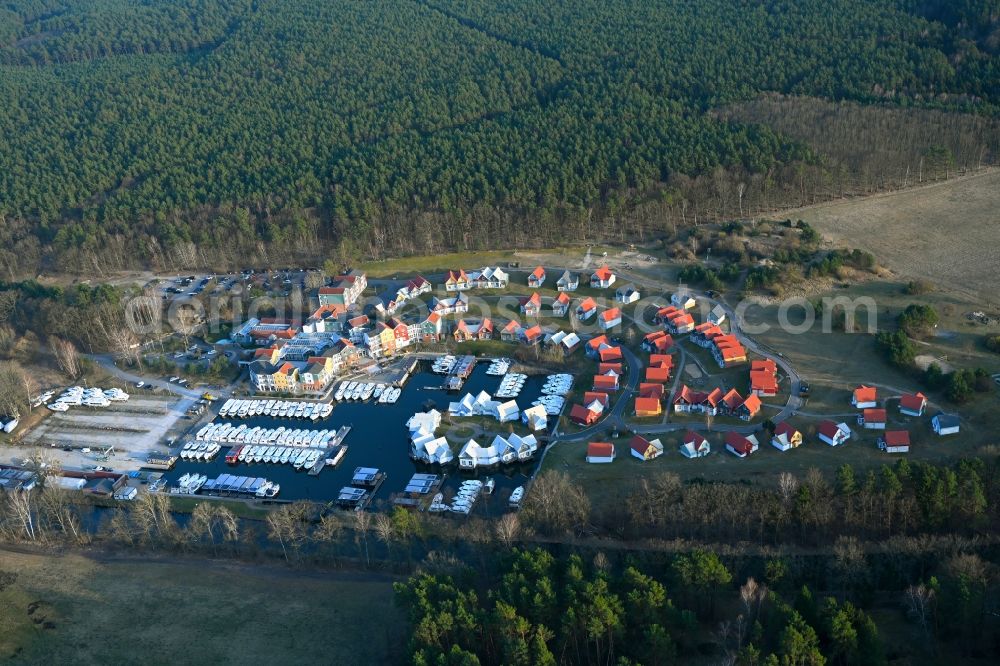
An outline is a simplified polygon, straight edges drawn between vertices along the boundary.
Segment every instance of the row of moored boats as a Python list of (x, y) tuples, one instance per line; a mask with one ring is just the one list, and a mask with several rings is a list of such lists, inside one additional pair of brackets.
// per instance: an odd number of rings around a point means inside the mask
[(290, 464), (296, 469), (311, 468), (323, 454), (323, 450), (316, 448), (305, 448), (287, 446), (247, 445), (239, 445), (232, 448), (226, 457), (226, 462), (232, 464), (243, 462), (250, 464), (257, 463), (280, 464)]
[(336, 437), (337, 431), (325, 429), (319, 430), (306, 429), (250, 427), (244, 424), (238, 426), (230, 423), (211, 423), (201, 428), (196, 434), (196, 440), (201, 441), (240, 444), (325, 448)]
[(516, 373), (510, 373), (505, 375), (501, 382), (499, 387), (494, 393), (494, 397), (501, 398), (513, 398), (518, 396), (523, 388), (527, 379), (527, 375)]
[(228, 399), (219, 411), (219, 416), (223, 418), (247, 418), (257, 416), (269, 416), (277, 418), (302, 418), (316, 420), (327, 418), (332, 413), (333, 405), (326, 403), (317, 403), (302, 401), (271, 400), (257, 399)]
[(495, 481), (491, 478), (484, 482), (477, 480), (467, 480), (462, 483), (451, 503), (445, 503), (443, 493), (437, 493), (433, 498), (428, 510), (432, 512), (440, 512), (449, 511), (466, 515), (470, 513), (475, 503), (481, 494), (491, 494), (495, 486)]
[(183, 460), (202, 461), (212, 461), (218, 454), (222, 448), (219, 444), (213, 443), (186, 442), (179, 453), (179, 457)]
[(115, 402), (125, 402), (131, 397), (121, 389), (115, 388), (104, 390), (97, 388), (85, 388), (78, 386), (67, 388), (54, 402), (50, 402), (47, 406), (51, 411), (60, 412), (65, 412), (72, 406), (99, 407), (108, 407)]
[(501, 376), (507, 374), (511, 365), (511, 359), (503, 358), (493, 360), (487, 369), (486, 374), (492, 376)]
[(453, 370), (459, 359), (453, 355), (445, 355), (437, 358), (433, 363), (431, 367), (432, 371), (437, 374), (449, 374)]
[(377, 403), (387, 404), (394, 404), (400, 396), (403, 389), (386, 384), (351, 381), (352, 382), (342, 382), (338, 387), (333, 398), (338, 401), (366, 401), (373, 398)]
[(280, 491), (280, 485), (263, 478), (253, 477), (243, 477), (224, 474), (214, 479), (210, 479), (205, 475), (194, 473), (181, 475), (171, 492), (183, 494), (195, 494), (202, 490), (208, 493), (214, 493), (253, 496), (261, 498), (274, 498)]

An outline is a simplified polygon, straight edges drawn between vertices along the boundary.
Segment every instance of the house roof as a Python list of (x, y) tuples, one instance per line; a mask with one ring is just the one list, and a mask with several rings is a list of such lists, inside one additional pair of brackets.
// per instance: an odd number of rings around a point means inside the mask
[(881, 409), (870, 408), (863, 410), (863, 416), (865, 423), (885, 423), (887, 419), (886, 409)]
[(956, 427), (960, 427), (960, 418), (956, 415), (941, 413), (935, 416), (934, 419), (937, 419), (939, 426), (943, 428)]
[(853, 394), (855, 402), (859, 403), (874, 402), (877, 400), (877, 388), (862, 385), (855, 389)]
[(900, 397), (900, 407), (908, 410), (918, 411), (926, 405), (926, 398), (921, 392), (916, 394), (906, 394)]
[(586, 423), (591, 421), (599, 415), (591, 411), (585, 406), (578, 404), (574, 404), (570, 412), (570, 416), (571, 420), (578, 422)]
[(819, 434), (832, 440), (840, 431), (839, 426), (834, 422), (830, 420), (823, 420), (818, 424), (817, 430)]
[(515, 320), (511, 320), (504, 326), (503, 331), (513, 333), (517, 333), (521, 328), (520, 324)]
[(750, 377), (751, 389), (756, 390), (777, 391), (777, 383), (774, 375), (765, 371), (750, 371)]
[(750, 395), (742, 403), (741, 407), (746, 408), (751, 414), (759, 411), (762, 405), (761, 401), (759, 397), (755, 395)]
[(599, 315), (603, 321), (608, 322), (616, 320), (621, 318), (621, 310), (618, 308), (611, 308), (606, 310)]
[(599, 350), (599, 359), (603, 362), (610, 361), (623, 358), (622, 353), (620, 348), (616, 346), (608, 346), (610, 347), (605, 347)]
[(602, 345), (610, 345), (609, 341), (606, 335), (600, 335), (588, 341), (588, 346), (592, 349), (599, 350)]
[(555, 297), (555, 302), (564, 305), (569, 305), (571, 298), (567, 292), (560, 292), (556, 298)]
[(640, 435), (635, 435), (630, 439), (629, 444), (630, 448), (640, 454), (644, 454), (651, 448), (655, 448), (650, 441)]
[(463, 269), (461, 269), (457, 272), (449, 270), (447, 282), (467, 281), (468, 277)]
[(685, 434), (683, 440), (683, 444), (692, 444), (699, 447), (702, 443), (708, 442), (706, 438), (700, 434), (692, 430), (688, 430)]
[(736, 432), (730, 431), (726, 436), (725, 443), (737, 451), (744, 454), (749, 454), (753, 448), (753, 442), (746, 437)]
[(587, 450), (587, 456), (592, 457), (610, 457), (614, 455), (614, 444), (607, 442), (589, 442)]
[(578, 309), (585, 311), (589, 311), (593, 309), (596, 309), (597, 305), (592, 297), (587, 297), (578, 304)]
[(605, 375), (594, 375), (593, 387), (598, 388), (616, 388), (618, 385), (617, 376)]
[(537, 307), (541, 307), (541, 297), (538, 292), (534, 292), (530, 297), (524, 298), (520, 301), (522, 306), (533, 305)]
[(622, 373), (622, 364), (614, 362), (604, 362), (600, 363), (599, 362), (598, 371), (599, 374), (608, 374), (609, 371), (614, 371), (619, 377)]
[(426, 279), (419, 275), (418, 275), (409, 281), (408, 280), (406, 287), (411, 290), (417, 290), (430, 283)]
[(608, 281), (613, 274), (613, 272), (606, 264), (598, 268), (595, 272), (594, 270), (593, 276), (602, 281)]
[(660, 400), (654, 397), (637, 397), (635, 400), (635, 408), (636, 412), (643, 411), (655, 412), (660, 410)]
[(650, 366), (663, 366), (672, 367), (674, 363), (673, 356), (666, 354), (650, 354), (649, 361)]
[(785, 421), (776, 424), (774, 432), (775, 436), (783, 436), (790, 439), (795, 433), (800, 432), (796, 428)]
[(542, 328), (538, 325), (536, 325), (530, 328), (529, 328), (523, 332), (524, 337), (528, 340), (532, 340), (537, 338), (542, 335)]
[(541, 279), (545, 276), (545, 270), (543, 266), (539, 265), (534, 270), (531, 274), (533, 277)]
[(662, 383), (654, 382), (640, 382), (638, 389), (639, 395), (642, 397), (656, 397), (657, 399), (662, 398), (665, 392), (665, 388)]
[(772, 359), (766, 359), (762, 360), (753, 360), (751, 363), (751, 372), (767, 372), (773, 374), (777, 373), (777, 367), (775, 363)]
[(348, 324), (352, 327), (359, 327), (367, 325), (370, 321), (367, 315), (359, 315), (361, 316), (354, 317), (348, 320)]
[(578, 281), (577, 276), (569, 270), (567, 268), (561, 276), (558, 281), (561, 282), (566, 282), (570, 283)]
[(736, 389), (731, 389), (723, 396), (722, 401), (730, 410), (734, 410), (742, 404), (744, 403), (744, 399)]
[(883, 440), (887, 446), (910, 446), (910, 439), (909, 432), (904, 430), (892, 431), (887, 430), (883, 435)]
[(599, 401), (604, 407), (607, 407), (610, 401), (608, 394), (600, 391), (586, 391), (584, 394), (583, 403), (589, 404), (595, 400)]
[(646, 380), (650, 382), (666, 382), (669, 378), (671, 369), (669, 367), (651, 366), (646, 368), (645, 375)]
[(427, 321), (433, 323), (438, 323), (441, 319), (441, 315), (436, 312), (432, 312), (427, 316)]
[(629, 283), (620, 287), (616, 290), (616, 294), (621, 295), (627, 295), (633, 292), (637, 292), (638, 291), (636, 287), (633, 283)]

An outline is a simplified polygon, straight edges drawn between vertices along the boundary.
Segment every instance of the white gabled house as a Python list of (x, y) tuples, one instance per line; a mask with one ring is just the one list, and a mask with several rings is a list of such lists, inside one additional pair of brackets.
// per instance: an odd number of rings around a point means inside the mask
[(697, 432), (692, 431), (688, 431), (685, 435), (679, 448), (680, 453), (688, 458), (693, 458), (704, 457), (709, 455), (711, 449), (708, 440)]
[(712, 308), (707, 317), (707, 321), (717, 326), (724, 322), (726, 318), (726, 314), (725, 310), (722, 306), (717, 304)]
[(607, 265), (603, 265), (592, 273), (590, 283), (592, 288), (608, 288), (614, 284), (616, 280), (616, 276), (612, 270)]
[(675, 307), (685, 310), (695, 307), (696, 301), (687, 291), (679, 291), (671, 295), (671, 304)]
[(547, 422), (548, 416), (544, 405), (535, 405), (524, 410), (521, 414), (522, 421), (531, 429), (536, 431), (543, 430), (547, 427)]
[(838, 446), (844, 443), (851, 438), (852, 432), (848, 425), (844, 423), (837, 424), (829, 420), (824, 420), (819, 425), (817, 430), (819, 439), (831, 446)]
[(579, 276), (568, 270), (567, 269), (557, 281), (557, 291), (564, 292), (569, 292), (576, 291), (579, 286)]
[(619, 287), (616, 291), (616, 301), (625, 304), (629, 304), (638, 301), (640, 298), (640, 293), (637, 287), (634, 284), (630, 283)]
[(494, 408), (493, 415), (500, 423), (516, 420), (520, 417), (520, 411), (515, 400), (510, 400), (503, 403), (497, 403)]

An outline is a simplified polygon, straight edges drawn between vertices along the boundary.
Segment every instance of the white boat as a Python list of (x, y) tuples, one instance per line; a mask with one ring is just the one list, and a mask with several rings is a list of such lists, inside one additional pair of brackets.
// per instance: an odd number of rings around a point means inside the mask
[(335, 401), (341, 401), (343, 397), (346, 386), (344, 382), (341, 382), (333, 396)]
[(352, 400), (359, 400), (365, 389), (366, 384), (362, 383), (359, 383), (352, 392), (351, 397)]
[(66, 402), (55, 402), (47, 405), (47, 408), (54, 412), (65, 412), (68, 410), (69, 406)]
[(328, 403), (323, 404), (321, 412), (321, 418), (325, 418), (329, 417), (333, 410), (333, 405)]
[(495, 487), (495, 481), (492, 477), (487, 480), (483, 486), (483, 492), (487, 494), (491, 494)]
[(366, 401), (371, 398), (374, 392), (376, 386), (373, 382), (368, 384), (366, 384), (364, 390), (363, 389), (361, 400)]
[(401, 394), (402, 389), (398, 387), (391, 389), (390, 396), (388, 399), (388, 404), (394, 404), (399, 398)]
[(383, 393), (387, 386), (381, 383), (376, 385), (374, 390), (371, 397), (378, 399)]
[(281, 454), (278, 461), (282, 464), (288, 463), (293, 450), (286, 448), (281, 450)]
[(524, 492), (523, 486), (519, 486), (513, 490), (510, 496), (509, 501), (510, 506), (519, 506), (523, 498)]

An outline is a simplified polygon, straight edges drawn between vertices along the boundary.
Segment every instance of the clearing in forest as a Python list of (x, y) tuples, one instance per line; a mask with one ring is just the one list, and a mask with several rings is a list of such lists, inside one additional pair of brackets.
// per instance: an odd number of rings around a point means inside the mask
[(854, 200), (833, 202), (788, 211), (782, 216), (792, 219), (802, 219), (815, 227), (837, 247), (862, 248), (873, 253), (878, 262), (902, 276), (929, 280), (939, 286), (986, 298), (996, 297), (996, 278), (1000, 270), (1000, 171), (991, 171), (921, 187)]

